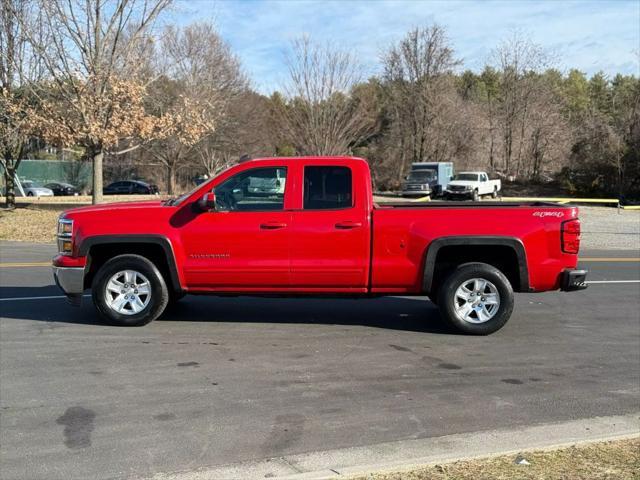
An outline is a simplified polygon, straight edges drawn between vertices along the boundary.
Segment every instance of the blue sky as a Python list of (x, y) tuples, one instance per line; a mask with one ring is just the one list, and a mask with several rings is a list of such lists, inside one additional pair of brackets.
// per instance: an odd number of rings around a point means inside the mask
[(523, 0), (474, 1), (470, 0), (441, 1), (437, 0), (276, 0), (182, 0), (176, 6), (169, 20), (184, 23), (200, 20), (211, 20), (216, 24), (221, 34), (239, 57), (255, 88), (264, 93), (270, 93), (285, 80), (284, 56), (293, 38), (306, 34), (320, 43), (330, 42), (341, 48), (355, 52), (363, 65), (367, 76), (378, 73), (380, 53), (390, 44), (399, 40), (410, 28), (436, 22), (445, 27), (458, 58), (463, 59), (463, 67), (478, 71), (490, 59), (492, 49), (516, 30), (524, 32), (558, 59), (555, 66), (564, 71), (574, 67), (591, 74), (601, 70), (610, 76), (619, 73), (639, 75), (638, 57), (640, 48), (640, 0), (602, 0), (598, 1), (558, 0), (527, 1)]

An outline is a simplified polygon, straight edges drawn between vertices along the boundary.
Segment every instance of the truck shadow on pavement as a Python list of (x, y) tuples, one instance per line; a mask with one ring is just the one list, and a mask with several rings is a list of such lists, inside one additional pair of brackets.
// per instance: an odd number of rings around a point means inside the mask
[[(454, 334), (453, 330), (441, 320), (437, 307), (423, 297), (385, 297), (368, 299), (340, 298), (292, 298), (188, 296), (174, 305), (169, 306), (157, 322), (188, 322), (235, 323), (357, 325), (388, 329), (431, 333)], [(105, 325), (98, 317), (89, 297), (85, 297), (81, 309), (69, 305), (54, 285), (38, 287), (0, 287), (0, 310), (0, 317), (11, 319), (90, 325)], [(24, 300), (5, 300), (25, 297)], [(57, 298), (33, 298), (50, 296)]]
[(182, 301), (169, 307), (158, 321), (253, 323), (349, 325), (356, 325), (407, 331), (450, 334), (455, 332), (442, 321), (437, 307), (425, 298), (397, 297), (384, 297), (371, 299), (337, 298), (279, 298), (257, 297), (211, 297), (189, 296)]

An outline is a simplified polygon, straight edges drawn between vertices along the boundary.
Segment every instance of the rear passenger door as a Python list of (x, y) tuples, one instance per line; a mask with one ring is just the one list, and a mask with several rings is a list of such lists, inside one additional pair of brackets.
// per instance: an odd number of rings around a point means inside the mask
[(293, 289), (301, 288), (319, 291), (327, 290), (366, 291), (368, 280), (368, 272), (370, 241), (370, 234), (368, 213), (363, 200), (354, 197), (354, 174), (349, 166), (305, 165), (302, 174), (302, 209), (293, 210), (293, 223), (291, 249), (291, 285)]

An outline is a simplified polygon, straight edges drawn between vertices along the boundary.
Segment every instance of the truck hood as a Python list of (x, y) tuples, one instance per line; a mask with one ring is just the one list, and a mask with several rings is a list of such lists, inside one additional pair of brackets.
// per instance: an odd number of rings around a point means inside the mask
[(466, 181), (460, 180), (456, 180), (454, 181), (450, 181), (448, 184), (448, 186), (475, 186), (477, 182), (473, 181)]
[(163, 201), (155, 200), (151, 200), (147, 201), (139, 201), (125, 202), (109, 203), (79, 207), (70, 209), (64, 212), (64, 216), (72, 216), (76, 214), (80, 214), (104, 211), (122, 210), (145, 209), (153, 209), (164, 208)]

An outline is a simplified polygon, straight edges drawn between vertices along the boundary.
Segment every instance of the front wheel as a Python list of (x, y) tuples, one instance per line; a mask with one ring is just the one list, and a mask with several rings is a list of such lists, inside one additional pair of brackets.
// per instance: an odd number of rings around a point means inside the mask
[(144, 256), (127, 254), (115, 257), (104, 264), (98, 271), (94, 278), (92, 285), (92, 296), (93, 302), (100, 316), (109, 323), (125, 326), (140, 326), (148, 323), (160, 316), (165, 309), (169, 300), (169, 293), (163, 276), (154, 264)]
[(493, 333), (503, 327), (509, 319), (512, 313), (514, 304), (513, 290), (509, 281), (501, 271), (490, 265), (483, 263), (469, 263), (458, 266), (449, 276), (442, 285), (438, 293), (438, 306), (444, 319), (455, 328), (464, 333), (476, 335), (487, 335)]
[(479, 201), (480, 198), (478, 190), (474, 190), (472, 194), (472, 200), (475, 202)]

